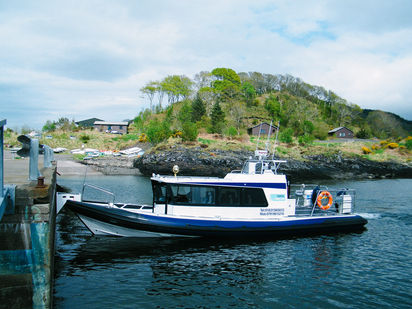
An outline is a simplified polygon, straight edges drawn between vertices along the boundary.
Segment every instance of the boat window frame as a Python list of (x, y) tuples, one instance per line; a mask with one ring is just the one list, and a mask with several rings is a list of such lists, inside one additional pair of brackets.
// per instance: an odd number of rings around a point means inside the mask
[[(244, 207), (261, 208), (268, 207), (269, 204), (264, 191), (263, 188), (249, 187), (242, 187), (228, 186), (188, 184), (170, 183), (167, 184), (168, 190), (168, 205), (185, 206), (216, 207)], [(197, 201), (193, 202), (193, 198), (194, 194), (199, 194), (199, 192), (195, 193), (194, 189), (189, 191), (191, 196), (186, 196), (187, 202), (184, 202), (182, 197), (181, 201), (176, 201), (175, 196), (179, 190), (179, 188), (175, 189), (174, 186), (177, 186), (193, 188), (206, 189), (206, 192), (212, 192), (212, 197), (213, 203), (203, 203)], [(221, 203), (224, 193), (227, 197), (227, 201)], [(246, 197), (247, 199), (254, 202), (249, 203), (245, 203)], [(260, 204), (255, 202), (260, 199)], [(230, 196), (231, 192), (233, 196), (231, 200)], [(256, 195), (251, 194), (247, 194), (247, 192), (253, 193)]]

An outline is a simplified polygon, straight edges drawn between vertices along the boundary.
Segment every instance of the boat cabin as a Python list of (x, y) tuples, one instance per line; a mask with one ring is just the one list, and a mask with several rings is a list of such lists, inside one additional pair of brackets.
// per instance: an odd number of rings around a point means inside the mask
[(194, 216), (232, 218), (257, 218), (268, 215), (294, 215), (295, 202), (287, 197), (287, 183), (286, 176), (276, 174), (276, 170), (282, 161), (270, 160), (248, 160), (241, 171), (234, 171), (223, 178), (205, 177), (178, 177), (153, 175), (152, 179), (154, 212), (161, 214), (185, 215)]

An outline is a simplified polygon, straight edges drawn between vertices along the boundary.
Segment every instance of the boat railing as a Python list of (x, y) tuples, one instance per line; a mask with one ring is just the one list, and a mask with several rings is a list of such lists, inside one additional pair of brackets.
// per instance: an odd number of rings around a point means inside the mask
[(95, 185), (84, 183), (83, 186), (81, 197), (82, 195), (82, 200), (83, 200), (84, 192), (86, 187), (90, 187), (91, 188), (107, 194), (113, 197), (111, 203), (108, 201), (106, 201), (108, 204), (113, 205), (115, 200), (115, 194), (111, 192), (106, 189)]
[[(345, 188), (340, 189), (334, 188), (328, 188), (327, 186), (311, 185), (290, 185), (290, 198), (295, 199), (296, 201), (296, 215), (303, 214), (307, 215), (309, 211), (311, 215), (318, 214), (330, 215), (335, 214), (347, 214), (354, 213), (355, 209), (356, 190)], [(325, 198), (321, 199), (323, 195)]]

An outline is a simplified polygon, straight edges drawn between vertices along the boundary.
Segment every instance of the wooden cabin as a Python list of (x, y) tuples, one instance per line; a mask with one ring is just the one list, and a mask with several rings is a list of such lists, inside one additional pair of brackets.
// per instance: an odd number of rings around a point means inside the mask
[(258, 136), (260, 131), (260, 135), (263, 136), (267, 136), (270, 131), (271, 131), (271, 135), (275, 134), (276, 130), (277, 130), (277, 126), (268, 124), (269, 123), (263, 122), (259, 124), (252, 127), (248, 129), (248, 134), (250, 135), (254, 135)]
[(329, 136), (333, 136), (337, 138), (343, 138), (350, 139), (354, 138), (354, 132), (349, 129), (345, 127), (339, 127), (329, 131), (328, 134)]
[(128, 129), (129, 123), (127, 122), (115, 122), (99, 121), (95, 121), (94, 124), (94, 128), (100, 132), (112, 133), (117, 134), (126, 134), (128, 133)]

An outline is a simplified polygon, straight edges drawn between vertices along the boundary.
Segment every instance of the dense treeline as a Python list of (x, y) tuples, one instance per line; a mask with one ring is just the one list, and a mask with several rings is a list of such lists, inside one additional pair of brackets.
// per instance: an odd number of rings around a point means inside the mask
[(238, 73), (229, 68), (216, 68), (210, 72), (201, 72), (195, 75), (193, 80), (185, 76), (174, 75), (165, 77), (162, 81), (151, 81), (139, 90), (149, 100), (150, 108), (140, 113), (134, 120), (135, 130), (146, 133), (152, 142), (158, 142), (176, 133), (186, 140), (194, 140), (200, 130), (232, 136), (245, 134), (247, 128), (263, 121), (276, 123), (280, 122), (282, 130), (281, 138), (285, 141), (291, 140), (293, 136), (298, 137), (300, 142), (309, 142), (314, 139), (325, 139), (329, 130), (335, 127), (345, 126), (354, 131), (359, 138), (368, 138), (374, 136), (381, 138), (407, 136), (411, 128), (398, 125), (399, 119), (392, 118), (383, 120), (372, 113), (366, 113), (358, 106), (348, 102), (333, 92), (322, 87), (310, 85), (291, 75), (281, 75), (263, 74), (258, 72)]

